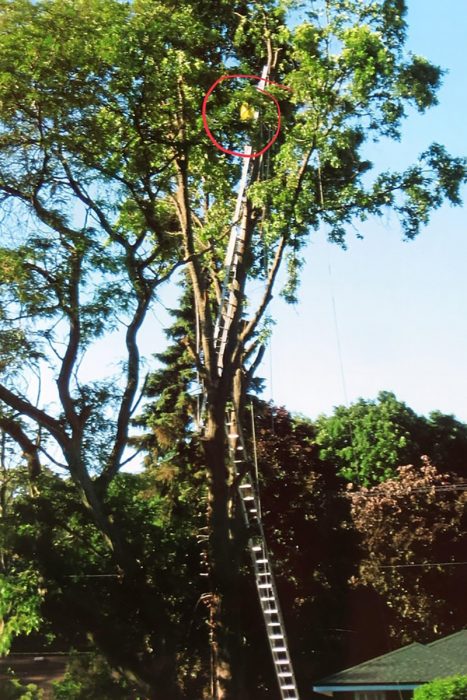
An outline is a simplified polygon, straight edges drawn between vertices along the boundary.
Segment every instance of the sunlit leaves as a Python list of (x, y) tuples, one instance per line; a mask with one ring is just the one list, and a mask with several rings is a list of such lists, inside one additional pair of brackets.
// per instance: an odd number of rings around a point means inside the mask
[(458, 675), (444, 678), (439, 678), (416, 688), (414, 692), (414, 700), (463, 700), (467, 693), (467, 676)]
[(334, 465), (337, 472), (349, 481), (366, 486), (383, 481), (395, 475), (397, 466), (410, 460), (413, 455), (420, 456), (417, 444), (417, 415), (390, 392), (380, 392), (377, 401), (367, 401), (360, 399), (350, 407), (338, 406), (331, 417), (320, 416), (317, 421), (317, 442), (320, 447), (320, 456)]
[(0, 574), (0, 653), (4, 654), (9, 652), (13, 638), (21, 634), (27, 635), (34, 631), (39, 629), (42, 619), (40, 612), (40, 605), (44, 592), (41, 590), (37, 573), (31, 569), (19, 570), (14, 568), (9, 571), (8, 575)]

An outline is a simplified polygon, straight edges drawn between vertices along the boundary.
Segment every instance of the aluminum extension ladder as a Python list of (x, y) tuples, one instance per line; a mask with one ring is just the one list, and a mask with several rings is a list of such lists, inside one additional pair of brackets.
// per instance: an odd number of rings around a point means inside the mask
[(238, 488), (245, 524), (251, 534), (248, 541), (248, 547), (250, 552), (254, 573), (256, 586), (274, 666), (275, 673), (280, 690), (282, 700), (299, 700), (299, 695), (287, 641), (285, 628), (274, 578), (271, 557), (269, 553), (261, 520), (260, 503), (252, 477), (248, 470), (241, 476), (247, 465), (245, 446), (241, 437), (236, 430), (235, 424), (231, 420), (227, 425), (227, 433), (230, 457), (234, 465), (236, 477), (242, 476)]
[[(230, 458), (234, 464), (236, 477), (244, 473), (238, 486), (241, 505), (246, 526), (251, 534), (248, 541), (258, 595), (282, 700), (300, 700), (286, 637), (286, 633), (273, 573), (271, 558), (268, 550), (261, 520), (260, 503), (252, 477), (247, 468), (245, 445), (239, 428), (237, 434), (235, 423), (227, 420), (226, 424)], [(222, 375), (224, 355), (230, 327), (237, 308), (235, 289), (238, 265), (243, 256), (245, 241), (241, 219), (245, 203), (250, 171), (251, 159), (245, 157), (242, 171), (229, 241), (224, 262), (224, 280), (218, 314), (214, 330), (214, 345), (216, 350), (218, 375)], [(269, 69), (265, 65), (258, 87), (264, 88)], [(245, 153), (251, 153), (251, 146), (245, 146)], [(254, 117), (258, 119), (258, 111)]]

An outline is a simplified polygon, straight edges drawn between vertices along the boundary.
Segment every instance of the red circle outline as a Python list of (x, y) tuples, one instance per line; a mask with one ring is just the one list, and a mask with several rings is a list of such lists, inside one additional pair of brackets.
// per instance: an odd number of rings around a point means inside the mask
[(206, 93), (204, 97), (201, 110), (204, 129), (212, 143), (220, 150), (224, 153), (245, 158), (255, 158), (264, 154), (273, 144), (279, 135), (281, 126), (281, 112), (279, 103), (275, 96), (260, 88), (257, 88), (259, 92), (263, 93), (275, 103), (278, 117), (278, 123), (276, 131), (271, 139), (264, 148), (259, 151), (250, 154), (239, 152), (224, 148), (215, 138), (208, 126), (206, 110), (208, 99), (218, 84), (224, 80), (240, 78), (246, 78), (259, 80), (263, 80), (268, 83), (290, 91), (293, 89), (268, 79), (260, 76), (247, 74), (233, 74), (222, 76), (215, 81)]

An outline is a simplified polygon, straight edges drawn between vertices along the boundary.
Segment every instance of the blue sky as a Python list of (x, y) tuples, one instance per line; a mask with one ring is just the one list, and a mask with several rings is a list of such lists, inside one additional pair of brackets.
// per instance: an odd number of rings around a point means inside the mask
[[(420, 414), (439, 409), (467, 422), (467, 274), (467, 218), (463, 209), (445, 206), (433, 215), (431, 223), (414, 242), (403, 242), (399, 222), (394, 218), (371, 221), (359, 229), (365, 236), (363, 242), (350, 233), (347, 252), (327, 242), (325, 230), (313, 236), (307, 251), (307, 261), (297, 307), (290, 308), (276, 298), (270, 310), (277, 321), (269, 354), (259, 371), (269, 379), (265, 397), (311, 417), (332, 411), (333, 406), (362, 397), (374, 398), (381, 389), (391, 390)], [(402, 142), (372, 144), (368, 155), (377, 167), (403, 168), (433, 141), (441, 142), (455, 155), (467, 154), (466, 124), (467, 106), (466, 78), (467, 60), (467, 2), (463, 0), (409, 0), (409, 49), (448, 70), (439, 95), (440, 104), (424, 115), (413, 114), (405, 121)], [(340, 341), (344, 380), (341, 373), (337, 337)], [(333, 297), (336, 310), (338, 334), (334, 322)]]

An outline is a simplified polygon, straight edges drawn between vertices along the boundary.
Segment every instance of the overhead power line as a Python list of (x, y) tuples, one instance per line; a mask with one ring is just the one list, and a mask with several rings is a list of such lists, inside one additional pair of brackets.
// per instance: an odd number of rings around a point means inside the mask
[(462, 561), (460, 562), (433, 562), (417, 563), (413, 563), (393, 565), (379, 565), (378, 569), (379, 568), (391, 569), (398, 568), (405, 568), (428, 567), (439, 567), (458, 566), (467, 565), (467, 561)]

